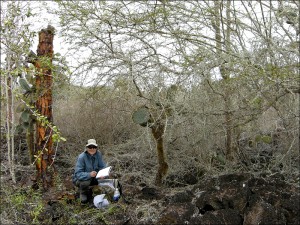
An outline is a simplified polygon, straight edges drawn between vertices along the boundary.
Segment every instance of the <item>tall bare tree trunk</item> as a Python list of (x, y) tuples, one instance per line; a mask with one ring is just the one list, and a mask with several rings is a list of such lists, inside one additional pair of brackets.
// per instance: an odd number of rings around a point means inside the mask
[(45, 121), (52, 123), (53, 119), (52, 114), (52, 83), (53, 81), (51, 73), (53, 54), (53, 48), (54, 28), (48, 25), (47, 29), (42, 29), (39, 33), (39, 42), (37, 52), (38, 59), (34, 64), (37, 70), (36, 83), (36, 90), (38, 97), (36, 103), (36, 107), (38, 111), (42, 117), (37, 119), (36, 128), (36, 146), (35, 150), (38, 157), (36, 161), (37, 175), (37, 181), (42, 181), (44, 189), (48, 189), (51, 185), (52, 187), (54, 178), (56, 172), (53, 163), (53, 154), (52, 131), (50, 127), (45, 125)]
[[(6, 92), (7, 100), (6, 113), (6, 117), (7, 135), (6, 133), (7, 145), (8, 156), (9, 168), (10, 174), (13, 182), (16, 183), (15, 171), (14, 150), (14, 124), (13, 103), (12, 84), (12, 79), (11, 75), (7, 75), (6, 77), (5, 75), (6, 81)], [(8, 59), (8, 64), (10, 67), (10, 62)], [(8, 58), (10, 57), (9, 55)]]
[[(224, 91), (223, 98), (224, 102), (225, 120), (225, 124), (226, 136), (225, 140), (226, 154), (226, 159), (231, 160), (233, 159), (233, 145), (232, 147), (233, 132), (231, 108), (231, 91), (229, 81), (230, 83), (230, 74), (229, 67), (228, 69), (223, 61), (220, 66), (220, 71), (224, 84)], [(226, 9), (226, 22), (223, 21), (222, 12), (223, 4), (223, 0), (214, 2), (215, 6), (215, 30), (216, 48), (216, 52), (218, 56), (224, 55), (223, 50), (222, 43), (221, 28), (221, 24), (224, 32), (225, 23), (226, 25), (226, 33), (223, 34), (224, 38), (223, 42), (225, 43), (225, 48), (226, 52), (230, 52), (230, 0), (227, 0)], [(221, 60), (225, 60), (222, 57)]]
[[(6, 71), (8, 71), (7, 75), (5, 76), (6, 92), (7, 101), (6, 114), (7, 136), (7, 144), (8, 156), (9, 166), (11, 177), (13, 182), (16, 183), (15, 170), (15, 144), (14, 140), (15, 128), (14, 105), (13, 82), (13, 77), (11, 73), (11, 72), (14, 68), (18, 66), (18, 64), (16, 61), (17, 56), (16, 58), (15, 52), (12, 51), (11, 48), (8, 48), (6, 54)], [(8, 44), (10, 45), (14, 45), (18, 37), (17, 36), (16, 30), (12, 29), (4, 29), (4, 32), (6, 32), (10, 35), (11, 39), (11, 43)], [(15, 17), (14, 20), (15, 25), (17, 28), (19, 21), (19, 17)], [(8, 6), (14, 8), (15, 4), (15, 3), (12, 4)]]

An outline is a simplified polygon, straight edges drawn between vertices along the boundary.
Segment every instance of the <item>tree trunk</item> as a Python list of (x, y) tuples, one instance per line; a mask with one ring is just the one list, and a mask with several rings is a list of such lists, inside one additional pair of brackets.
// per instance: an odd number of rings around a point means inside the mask
[(151, 127), (152, 133), (156, 141), (157, 154), (158, 158), (158, 168), (155, 181), (155, 184), (160, 186), (162, 183), (162, 179), (167, 173), (168, 169), (168, 165), (165, 159), (164, 152), (163, 141), (163, 137), (165, 125), (160, 121), (158, 121)]
[[(7, 78), (6, 76), (6, 94), (7, 100), (6, 115), (7, 135), (6, 133), (7, 144), (8, 158), (10, 174), (13, 182), (16, 183), (15, 171), (14, 152), (14, 125), (13, 105), (12, 82), (12, 78), (9, 74)], [(8, 63), (10, 66), (10, 62), (8, 59)]]
[[(226, 136), (225, 141), (226, 155), (226, 159), (231, 160), (233, 159), (233, 150), (232, 141), (233, 137), (232, 115), (230, 111), (231, 109), (231, 94), (229, 80), (230, 82), (230, 70), (226, 66), (224, 62), (221, 62), (220, 69), (221, 76), (223, 80), (224, 84), (224, 91), (223, 98), (224, 102), (225, 120), (225, 126)], [(227, 0), (226, 9), (226, 22), (224, 23), (222, 16), (223, 0), (214, 2), (215, 10), (215, 30), (216, 48), (216, 52), (219, 57), (224, 54), (222, 50), (222, 43), (225, 43), (225, 49), (227, 53), (230, 52), (230, 4), (230, 0)], [(223, 27), (227, 27), (225, 35), (223, 31), (224, 37), (224, 41), (222, 42), (221, 29), (221, 22)], [(221, 60), (225, 60), (222, 57)]]
[[(37, 118), (36, 127), (36, 142), (35, 155), (38, 157), (36, 161), (37, 175), (37, 182), (41, 181), (43, 185), (44, 189), (48, 190), (48, 187), (53, 186), (53, 182), (55, 174), (55, 169), (53, 164), (53, 153), (52, 132), (51, 127), (47, 126), (46, 127), (47, 123), (52, 123), (53, 119), (52, 114), (52, 83), (53, 81), (51, 73), (53, 53), (53, 46), (54, 28), (49, 26), (48, 25), (47, 29), (42, 29), (39, 33), (39, 42), (37, 52), (38, 59), (36, 60), (34, 64), (37, 70), (36, 81), (36, 92), (38, 96), (36, 103), (36, 108), (41, 116), (41, 118)], [(51, 164), (52, 168), (49, 168)]]

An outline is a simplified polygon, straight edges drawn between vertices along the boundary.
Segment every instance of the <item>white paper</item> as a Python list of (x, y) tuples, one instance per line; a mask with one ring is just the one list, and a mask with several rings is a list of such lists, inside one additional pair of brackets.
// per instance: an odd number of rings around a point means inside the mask
[(111, 170), (111, 166), (107, 167), (103, 169), (98, 172), (96, 178), (105, 177), (109, 176), (110, 170)]

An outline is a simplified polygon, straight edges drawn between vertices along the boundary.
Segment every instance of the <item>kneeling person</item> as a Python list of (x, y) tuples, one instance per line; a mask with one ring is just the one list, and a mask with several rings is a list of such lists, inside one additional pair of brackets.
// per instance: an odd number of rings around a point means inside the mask
[[(89, 186), (92, 185), (98, 185), (98, 182), (96, 178), (97, 172), (102, 169), (106, 167), (106, 163), (104, 162), (102, 158), (102, 154), (97, 149), (98, 146), (95, 139), (89, 139), (84, 152), (79, 155), (76, 163), (75, 170), (73, 177), (73, 183), (79, 188), (80, 196), (81, 203), (87, 203), (90, 199), (92, 196), (91, 190), (89, 190)], [(103, 177), (99, 179), (104, 179), (104, 177)]]

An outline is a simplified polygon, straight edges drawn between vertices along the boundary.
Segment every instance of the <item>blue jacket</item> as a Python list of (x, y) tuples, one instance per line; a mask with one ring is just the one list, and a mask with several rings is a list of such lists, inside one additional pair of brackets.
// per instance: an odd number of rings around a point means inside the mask
[(79, 155), (76, 163), (75, 170), (73, 177), (73, 181), (74, 183), (78, 180), (82, 181), (91, 179), (90, 173), (91, 171), (95, 171), (97, 172), (101, 169), (105, 168), (106, 167), (106, 163), (103, 161), (101, 153), (98, 151), (92, 156), (87, 152), (85, 151)]

